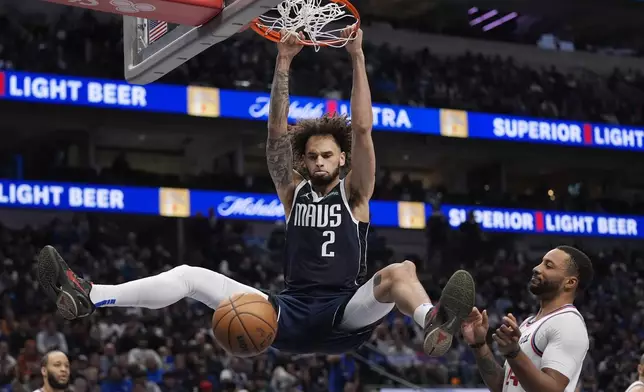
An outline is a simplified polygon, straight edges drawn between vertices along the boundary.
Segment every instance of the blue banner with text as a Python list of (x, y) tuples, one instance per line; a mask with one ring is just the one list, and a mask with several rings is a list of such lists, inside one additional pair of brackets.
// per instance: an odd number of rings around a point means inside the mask
[[(186, 114), (194, 116), (230, 118), (267, 121), (270, 96), (266, 93), (225, 90), (205, 87), (168, 85), (155, 83), (143, 86), (129, 84), (121, 81), (9, 71), (0, 71), (0, 99), (144, 111)], [(625, 126), (480, 113), (449, 109), (423, 108), (373, 103), (374, 130), (435, 135), (447, 137), (484, 139), (597, 148), (621, 149), (640, 151), (644, 150), (644, 128)], [(319, 117), (326, 113), (338, 113), (350, 115), (350, 101), (292, 96), (290, 106), (289, 117), (291, 121)]]
[[(285, 216), (282, 205), (276, 195), (167, 188), (152, 188), (46, 182), (28, 182), (1, 180), (0, 185), (0, 208), (25, 208), (70, 211), (103, 212), (156, 215), (170, 217), (187, 217), (215, 215), (222, 218), (267, 221), (283, 220)], [(640, 232), (639, 227), (644, 228), (644, 217), (615, 215), (481, 207), (473, 206), (443, 205), (441, 209), (450, 227), (457, 228), (472, 214), (483, 231), (534, 234), (600, 236), (624, 238), (644, 238), (644, 231)], [(370, 205), (372, 225), (410, 229), (424, 229), (432, 207), (421, 202), (372, 201)]]
[[(378, 104), (374, 102), (373, 107), (374, 129), (399, 132), (428, 133), (438, 134), (438, 110), (426, 108), (416, 108)], [(264, 121), (268, 120), (269, 103), (270, 95), (264, 93), (220, 90), (220, 116), (251, 120), (260, 120)], [(350, 102), (337, 100), (302, 97), (293, 96), (290, 100), (289, 121), (295, 121), (305, 119), (318, 118), (327, 113), (337, 113), (350, 115)]]
[(132, 85), (125, 82), (68, 76), (58, 76), (20, 72), (6, 71), (0, 73), (0, 98), (21, 101), (63, 104), (104, 108), (109, 108), (187, 114), (186, 86), (178, 86), (155, 84), (144, 86)]

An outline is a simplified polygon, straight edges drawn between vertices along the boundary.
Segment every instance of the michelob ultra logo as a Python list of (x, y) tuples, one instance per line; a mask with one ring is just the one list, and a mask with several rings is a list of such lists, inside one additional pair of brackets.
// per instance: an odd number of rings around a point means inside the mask
[(283, 206), (277, 197), (260, 197), (227, 195), (217, 207), (217, 212), (219, 216), (226, 217), (244, 217), (271, 218), (280, 219), (285, 217)]

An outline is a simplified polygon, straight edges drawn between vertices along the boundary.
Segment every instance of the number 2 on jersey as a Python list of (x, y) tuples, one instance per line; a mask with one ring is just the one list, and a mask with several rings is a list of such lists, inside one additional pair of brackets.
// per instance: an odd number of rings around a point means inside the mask
[(334, 257), (335, 253), (334, 251), (329, 251), (328, 247), (335, 242), (335, 232), (333, 231), (324, 231), (323, 233), (323, 237), (328, 238), (326, 237), (330, 238), (322, 244), (322, 250), (321, 248), (322, 257)]

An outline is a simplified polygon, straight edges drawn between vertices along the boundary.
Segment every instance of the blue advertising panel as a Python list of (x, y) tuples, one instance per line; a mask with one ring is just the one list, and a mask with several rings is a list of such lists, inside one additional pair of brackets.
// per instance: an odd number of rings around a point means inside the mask
[(62, 210), (148, 214), (159, 215), (159, 188), (126, 187), (107, 185), (97, 185), (43, 182), (25, 182), (0, 180), (0, 207)]
[[(0, 208), (23, 208), (74, 211), (123, 213), (158, 215), (170, 217), (182, 217), (215, 215), (223, 218), (234, 219), (274, 221), (284, 219), (284, 211), (278, 198), (273, 194), (262, 194), (164, 188), (152, 188), (46, 182), (28, 182), (0, 180)], [(465, 221), (471, 211), (483, 231), (534, 234), (597, 236), (623, 238), (644, 238), (644, 216), (632, 216), (482, 207), (477, 206), (443, 205), (441, 209), (450, 227), (457, 228)], [(418, 202), (372, 201), (370, 205), (371, 213), (371, 223), (376, 226), (393, 227), (409, 229), (425, 229), (426, 219), (431, 215), (431, 206)]]
[(531, 233), (565, 235), (598, 236), (633, 238), (639, 238), (644, 237), (644, 232), (639, 231), (640, 227), (644, 228), (644, 217), (602, 214), (597, 214), (535, 210), (529, 210), (481, 207), (477, 206), (463, 206), (445, 205), (441, 207), (448, 220), (450, 227), (455, 228), (464, 222), (468, 213), (473, 212), (476, 220), (483, 231), (488, 231), (518, 233)]
[[(262, 194), (227, 192), (195, 190), (190, 190), (190, 216), (202, 215), (207, 216), (213, 214), (223, 218), (273, 221), (286, 219), (283, 207), (277, 196), (272, 194)], [(398, 227), (399, 218), (395, 202), (371, 201), (372, 214), (371, 223), (378, 226)]]
[[(9, 71), (0, 71), (0, 99), (108, 108), (186, 114), (197, 116), (231, 118), (266, 121), (268, 117), (269, 97), (267, 93), (224, 90), (204, 87), (151, 84), (145, 86), (133, 85), (121, 81)], [(583, 147), (644, 151), (644, 128), (625, 126), (511, 116), (446, 109), (421, 108), (373, 103), (374, 129), (384, 131), (438, 135), (449, 137), (500, 140), (529, 143), (552, 144)], [(292, 96), (289, 114), (290, 121), (319, 117), (325, 113), (338, 113), (350, 115), (350, 101)]]
[[(380, 130), (420, 133), (429, 133), (439, 134), (439, 111), (435, 109), (419, 108), (385, 105), (374, 103), (373, 108), (374, 128)], [(220, 96), (220, 116), (249, 120), (259, 120), (266, 121), (268, 117), (270, 95), (263, 93), (223, 90), (219, 90)], [(350, 102), (307, 97), (291, 96), (290, 101), (289, 120), (293, 122), (298, 120), (318, 118), (327, 113), (338, 113), (350, 115)]]
[(543, 143), (585, 147), (619, 149), (638, 150), (644, 149), (644, 129), (604, 124), (599, 124), (509, 116), (470, 112), (468, 115), (469, 137), (499, 140), (503, 140), (532, 143)]
[(122, 109), (187, 114), (187, 90), (185, 86), (176, 86), (157, 84), (152, 84), (144, 86), (132, 85), (125, 82), (68, 76), (58, 76), (9, 71), (0, 72), (0, 98), (20, 101), (50, 103)]

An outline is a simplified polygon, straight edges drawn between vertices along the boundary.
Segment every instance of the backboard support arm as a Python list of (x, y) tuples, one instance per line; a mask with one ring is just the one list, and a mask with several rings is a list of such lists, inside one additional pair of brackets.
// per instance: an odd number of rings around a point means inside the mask
[(197, 27), (187, 26), (179, 26), (152, 43), (149, 47), (141, 49), (143, 44), (140, 40), (141, 19), (130, 16), (124, 16), (123, 24), (124, 40), (125, 78), (129, 83), (144, 85), (155, 81), (215, 44), (223, 41), (238, 32), (258, 16), (269, 11), (278, 5), (283, 0), (237, 0), (224, 8), (220, 14), (205, 24)]

